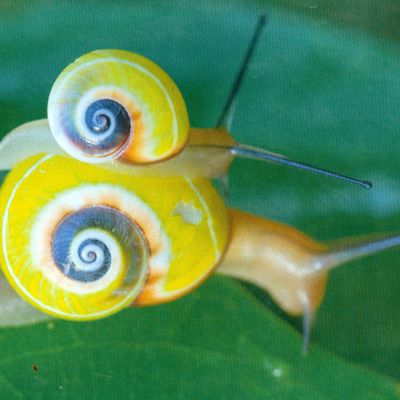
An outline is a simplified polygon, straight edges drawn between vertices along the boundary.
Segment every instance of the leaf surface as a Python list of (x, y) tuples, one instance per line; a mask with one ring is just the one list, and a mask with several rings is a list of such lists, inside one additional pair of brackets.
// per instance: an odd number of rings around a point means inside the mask
[[(399, 231), (399, 153), (400, 48), (395, 35), (377, 36), (367, 21), (373, 14), (373, 1), (363, 3), (368, 10), (362, 24), (338, 23), (344, 19), (321, 13), (316, 18), (288, 0), (282, 8), (275, 2), (191, 2), (138, 1), (56, 2), (40, 0), (0, 4), (0, 132), (1, 136), (23, 122), (45, 117), (48, 92), (60, 71), (81, 54), (99, 48), (118, 48), (138, 52), (154, 60), (172, 76), (184, 95), (193, 127), (208, 127), (214, 125), (236, 74), (259, 15), (267, 12), (269, 19), (238, 100), (232, 134), (241, 142), (266, 148), (312, 164), (373, 181), (375, 187), (369, 191), (300, 172), (246, 160), (236, 160), (230, 172), (230, 206), (289, 223), (322, 241), (375, 232)], [(400, 374), (399, 251), (395, 249), (336, 270), (331, 275), (326, 298), (315, 323), (310, 354), (305, 359), (300, 353), (300, 335), (290, 326), (298, 324), (279, 313), (265, 294), (221, 278), (212, 278), (196, 292), (174, 304), (127, 311), (103, 321), (81, 324), (58, 321), (0, 331), (0, 398), (115, 398), (209, 398), (266, 399), (396, 398)], [(389, 0), (380, 2), (381, 8), (393, 4)]]

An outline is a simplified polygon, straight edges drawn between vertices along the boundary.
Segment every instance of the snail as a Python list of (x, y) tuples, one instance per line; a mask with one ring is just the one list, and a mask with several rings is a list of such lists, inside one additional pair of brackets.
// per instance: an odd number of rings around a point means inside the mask
[(284, 156), (239, 143), (229, 133), (232, 121), (235, 102), (241, 83), (265, 22), (262, 16), (258, 24), (242, 66), (215, 128), (200, 129), (190, 127), (186, 106), (178, 88), (170, 77), (156, 64), (143, 56), (126, 51), (113, 49), (92, 51), (80, 57), (62, 71), (56, 80), (50, 92), (48, 104), (48, 119), (29, 122), (11, 131), (0, 144), (0, 169), (7, 170), (26, 158), (44, 152), (51, 154), (67, 154), (81, 161), (99, 165), (104, 168), (127, 172), (133, 175), (181, 176), (183, 170), (186, 177), (199, 177), (220, 178), (226, 176), (229, 166), (236, 157), (252, 158), (285, 165), (337, 178), (369, 188), (372, 183), (338, 174), (306, 164), (291, 160)]
[(307, 348), (313, 316), (323, 300), (329, 271), (347, 261), (400, 244), (400, 235), (344, 241), (340, 246), (318, 243), (292, 227), (229, 208), (212, 184), (211, 179), (225, 176), (232, 160), (237, 156), (260, 159), (296, 167), (334, 177), (369, 188), (370, 183), (290, 160), (286, 157), (237, 143), (228, 132), (236, 96), (265, 20), (261, 18), (230, 96), (215, 129), (191, 129), (184, 100), (173, 80), (157, 65), (143, 56), (120, 50), (99, 50), (85, 54), (65, 69), (57, 79), (49, 95), (48, 119), (27, 123), (10, 132), (0, 143), (0, 169), (11, 170), (0, 189), (0, 213), (2, 232), (0, 262), (4, 275), (18, 294), (41, 311), (57, 317), (73, 320), (90, 320), (108, 316), (128, 306), (142, 306), (171, 301), (193, 290), (214, 272), (249, 281), (265, 289), (283, 310), (292, 315), (304, 316), (304, 349)]

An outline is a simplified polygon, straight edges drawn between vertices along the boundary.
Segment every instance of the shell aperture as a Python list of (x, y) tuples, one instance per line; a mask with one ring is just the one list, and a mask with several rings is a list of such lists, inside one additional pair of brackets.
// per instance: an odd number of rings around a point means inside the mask
[(74, 158), (91, 163), (99, 163), (112, 159), (121, 158), (133, 164), (145, 164), (160, 161), (179, 153), (185, 145), (189, 136), (189, 122), (185, 104), (179, 90), (169, 76), (159, 67), (151, 61), (142, 56), (122, 50), (98, 50), (84, 55), (68, 66), (57, 78), (50, 93), (48, 105), (48, 118), (53, 135), (61, 147)]

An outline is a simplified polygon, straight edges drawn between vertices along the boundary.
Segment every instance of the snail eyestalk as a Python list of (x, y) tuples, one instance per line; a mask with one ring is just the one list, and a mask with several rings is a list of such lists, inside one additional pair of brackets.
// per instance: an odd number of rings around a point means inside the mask
[(234, 82), (227, 100), (216, 125), (217, 127), (224, 128), (230, 130), (232, 123), (233, 118), (233, 114), (236, 102), (237, 96), (246, 73), (255, 49), (267, 21), (266, 15), (261, 15), (253, 35), (242, 63), (238, 73)]
[(259, 160), (287, 166), (307, 171), (321, 175), (335, 178), (340, 180), (358, 185), (366, 189), (370, 189), (373, 185), (370, 181), (353, 178), (304, 163), (298, 162), (290, 159), (284, 156), (269, 152), (265, 150), (241, 144), (230, 147), (230, 152), (235, 156), (239, 157)]
[[(237, 144), (229, 149), (232, 155), (247, 158), (251, 158), (289, 166), (322, 175), (327, 176), (358, 185), (366, 189), (370, 189), (373, 184), (369, 181), (356, 179), (306, 164), (291, 160), (286, 157), (269, 152), (264, 150), (241, 144)], [(227, 100), (219, 118), (216, 126), (218, 130), (225, 130), (230, 131), (232, 123), (234, 109), (236, 104), (236, 100), (242, 83), (248, 69), (250, 62), (267, 21), (266, 15), (261, 15), (249, 45), (246, 53)]]
[(321, 255), (321, 259), (323, 260), (317, 268), (319, 270), (330, 270), (343, 264), (343, 263), (374, 254), (400, 245), (400, 234), (389, 234), (385, 235), (382, 235), (370, 237), (363, 237), (345, 241), (343, 244), (338, 244), (332, 243), (330, 246), (330, 250), (325, 254)]

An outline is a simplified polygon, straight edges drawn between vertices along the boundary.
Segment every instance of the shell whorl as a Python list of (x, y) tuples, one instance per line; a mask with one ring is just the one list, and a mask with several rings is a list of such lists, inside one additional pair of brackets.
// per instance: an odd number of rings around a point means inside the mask
[[(128, 305), (135, 300), (143, 289), (149, 273), (149, 251), (146, 239), (132, 215), (128, 215), (119, 210), (115, 202), (104, 205), (99, 201), (96, 205), (95, 197), (103, 192), (113, 196), (120, 200), (124, 197), (125, 193), (106, 185), (96, 186), (86, 184), (57, 194), (57, 198), (46, 205), (33, 217), (29, 240), (25, 251), (28, 261), (19, 265), (13, 261), (15, 255), (11, 246), (6, 252), (6, 264), (15, 281), (28, 300), (46, 312), (63, 318), (74, 319), (90, 319), (103, 317), (116, 312)], [(126, 193), (129, 198), (131, 193)]]
[[(53, 272), (57, 271), (55, 265), (63, 277), (58, 272), (56, 280), (59, 285), (64, 277), (67, 282), (65, 289), (81, 293), (85, 293), (99, 287), (105, 287), (107, 283), (120, 279), (124, 273), (126, 291), (130, 290), (126, 284), (135, 286), (138, 281), (143, 280), (146, 274), (148, 251), (146, 241), (138, 227), (131, 219), (115, 208), (94, 205), (69, 213), (56, 225), (51, 239), (42, 236), (47, 234), (48, 227), (35, 227), (32, 247), (38, 249), (38, 242), (47, 239), (48, 248), (52, 254), (36, 255), (37, 261), (52, 260), (50, 267)], [(46, 219), (43, 215), (40, 219)], [(93, 285), (85, 285), (89, 282)], [(51, 213), (51, 209), (46, 212)], [(45, 264), (42, 264), (45, 270)], [(41, 232), (44, 228), (45, 232)]]
[(84, 55), (68, 66), (59, 76), (54, 84), (49, 97), (48, 108), (48, 117), (50, 126), (55, 138), (61, 147), (73, 157), (89, 163), (99, 163), (112, 159), (121, 158), (131, 163), (142, 164), (157, 162), (173, 156), (181, 151), (188, 141), (189, 123), (185, 103), (177, 87), (170, 77), (154, 63), (142, 56), (122, 50), (99, 50)]

